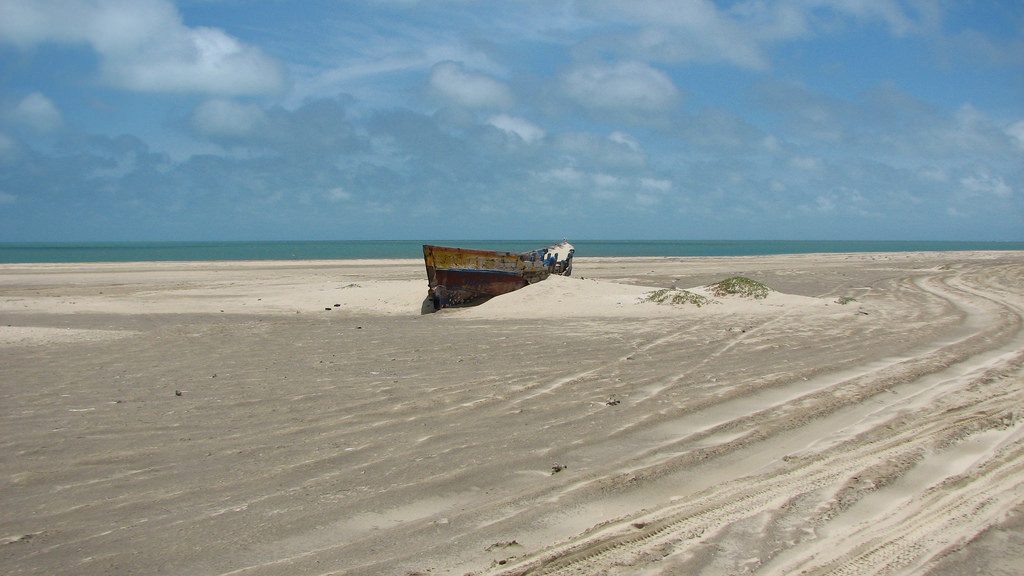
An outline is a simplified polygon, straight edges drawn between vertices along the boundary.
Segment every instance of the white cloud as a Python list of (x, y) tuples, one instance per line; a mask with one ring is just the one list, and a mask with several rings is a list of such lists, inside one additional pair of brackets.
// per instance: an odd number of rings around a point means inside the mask
[(7, 204), (14, 204), (17, 200), (17, 196), (6, 192), (0, 191), (0, 205)]
[(943, 183), (949, 180), (945, 170), (937, 166), (920, 166), (916, 172), (917, 176), (927, 181)]
[(984, 114), (970, 103), (965, 103), (959, 107), (955, 114), (955, 118), (957, 122), (962, 128), (969, 129), (975, 129), (987, 121)]
[(550, 138), (556, 148), (555, 152), (574, 165), (583, 169), (603, 170), (616, 169), (628, 171), (647, 167), (646, 155), (641, 151), (636, 151), (606, 137), (601, 137), (595, 134), (579, 132), (562, 132), (553, 134)]
[(14, 121), (27, 126), (39, 132), (47, 132), (59, 127), (62, 122), (62, 116), (60, 112), (50, 99), (38, 92), (34, 92), (24, 98), (10, 111), (9, 115)]
[(514, 99), (510, 89), (505, 84), (486, 75), (468, 71), (459, 63), (448, 61), (435, 64), (431, 71), (430, 86), (434, 93), (454, 103), (471, 108), (507, 108), (513, 105)]
[(266, 121), (266, 116), (261, 108), (253, 104), (244, 104), (222, 99), (215, 99), (204, 102), (197, 107), (193, 113), (191, 121), (193, 128), (198, 132), (207, 136), (220, 137), (243, 137), (252, 133)]
[(821, 168), (821, 163), (819, 159), (812, 157), (800, 156), (796, 156), (790, 159), (789, 164), (794, 168), (805, 171), (815, 171)]
[(627, 146), (629, 148), (635, 152), (639, 152), (641, 148), (639, 141), (635, 138), (628, 134), (620, 131), (615, 131), (610, 134), (608, 138), (610, 141)]
[(642, 62), (625, 62), (612, 65), (591, 65), (579, 67), (569, 72), (563, 79), (563, 87), (567, 95), (584, 106), (597, 109), (614, 109), (626, 111), (659, 111), (668, 109), (679, 100), (680, 93), (670, 78), (664, 73)]
[(602, 173), (598, 173), (593, 176), (594, 183), (601, 188), (606, 188), (617, 187), (621, 184), (621, 179), (613, 175)]
[(334, 202), (351, 200), (353, 196), (351, 193), (340, 187), (335, 187), (325, 192), (324, 196), (329, 200)]
[(661, 192), (669, 192), (672, 188), (672, 180), (660, 179), (645, 177), (640, 178), (640, 185), (646, 189)]
[(596, 200), (607, 203), (613, 202), (617, 202), (621, 199), (619, 190), (615, 189), (596, 188), (596, 189), (591, 190), (590, 195)]
[(506, 132), (517, 135), (525, 142), (530, 143), (540, 140), (545, 136), (544, 130), (532, 123), (524, 119), (503, 114), (499, 114), (488, 119), (488, 124)]
[(1018, 147), (1024, 149), (1024, 119), (1013, 124), (1006, 128), (1006, 133), (1014, 139)]
[(584, 173), (573, 167), (572, 166), (548, 170), (537, 175), (542, 181), (571, 186), (577, 186), (582, 184), (585, 176)]
[(667, 194), (673, 189), (673, 182), (669, 179), (646, 177), (637, 177), (631, 174), (614, 174), (600, 171), (586, 172), (573, 166), (561, 167), (534, 174), (545, 189), (566, 189), (576, 191), (584, 191), (593, 199), (606, 204), (621, 205), (628, 208), (650, 208), (671, 199)]
[(163, 44), (144, 51), (137, 57), (109, 58), (104, 65), (104, 73), (112, 83), (134, 90), (160, 92), (193, 92), (240, 95), (265, 93), (277, 90), (282, 83), (282, 75), (276, 63), (264, 55), (256, 48), (247, 46), (220, 30), (211, 28), (180, 29), (180, 35), (169, 39)]
[(661, 198), (657, 196), (650, 194), (636, 193), (633, 198), (633, 207), (640, 207), (649, 208), (661, 203)]
[[(885, 23), (893, 34), (900, 35), (906, 34), (917, 28), (918, 24), (903, 8), (897, 0), (846, 0), (834, 1), (812, 0), (803, 2), (811, 9), (823, 6), (862, 21), (880, 21)], [(931, 16), (931, 12), (926, 10), (925, 17)], [(927, 7), (920, 3), (922, 11)]]
[[(492, 51), (485, 46), (467, 39), (453, 19), (451, 27), (417, 26), (411, 22), (391, 20), (388, 29), (367, 33), (367, 23), (358, 19), (337, 20), (329, 19), (318, 32), (322, 39), (307, 39), (301, 57), (311, 64), (294, 63), (290, 68), (293, 83), (285, 102), (291, 108), (311, 99), (336, 96), (340, 93), (352, 94), (361, 102), (372, 103), (377, 108), (393, 108), (408, 107), (408, 89), (395, 90), (394, 83), (420, 77), (437, 63), (456, 62), (464, 69), (495, 78), (507, 77), (508, 68), (492, 59)], [(443, 12), (445, 18), (459, 19), (458, 10), (452, 10), (438, 3), (432, 3), (424, 9)]]
[(15, 144), (13, 140), (3, 133), (0, 133), (0, 160), (4, 160), (13, 156), (15, 149)]
[(993, 175), (986, 170), (979, 170), (972, 174), (961, 178), (960, 182), (964, 189), (972, 194), (983, 195), (993, 195), (1002, 198), (1006, 198), (1010, 197), (1012, 193), (1012, 189), (1001, 177)]
[(836, 208), (835, 198), (830, 195), (820, 195), (815, 198), (815, 207), (818, 212), (834, 212)]
[(279, 89), (283, 82), (283, 74), (278, 63), (260, 51), (215, 28), (185, 26), (175, 6), (164, 0), (11, 0), (0, 5), (0, 38), (24, 48), (46, 43), (82, 43), (90, 45), (98, 54), (103, 77), (110, 84), (131, 90), (153, 92), (192, 92), (234, 95), (266, 93)]
[(769, 67), (769, 52), (775, 44), (834, 31), (848, 22), (863, 23), (882, 22), (894, 36), (924, 31), (935, 31), (940, 28), (943, 8), (938, 2), (903, 2), (896, 0), (748, 0), (725, 3), (708, 0), (602, 0), (579, 3), (578, 8), (584, 16), (603, 24), (602, 35), (592, 39), (595, 52), (605, 51), (653, 62), (675, 63), (684, 62), (725, 63), (744, 68), (762, 70)]
[(763, 149), (769, 152), (777, 152), (781, 150), (781, 146), (777, 138), (771, 135), (766, 135), (761, 141), (761, 145)]
[(767, 61), (753, 34), (739, 24), (735, 18), (719, 10), (714, 3), (707, 0), (691, 0), (683, 3), (672, 0), (654, 0), (639, 2), (628, 0), (612, 0), (591, 5), (583, 5), (582, 9), (608, 21), (630, 24), (638, 28), (634, 33), (619, 39), (616, 46), (625, 52), (636, 54), (642, 58), (665, 62), (699, 61), (706, 62), (726, 62), (749, 68), (765, 68)]

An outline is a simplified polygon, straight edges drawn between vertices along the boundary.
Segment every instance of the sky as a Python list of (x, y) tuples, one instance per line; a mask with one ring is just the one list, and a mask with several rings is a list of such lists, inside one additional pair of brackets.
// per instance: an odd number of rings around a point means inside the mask
[(0, 242), (413, 239), (535, 239), (1024, 240), (1024, 2), (972, 0), (698, 0), (486, 1), (0, 0)]

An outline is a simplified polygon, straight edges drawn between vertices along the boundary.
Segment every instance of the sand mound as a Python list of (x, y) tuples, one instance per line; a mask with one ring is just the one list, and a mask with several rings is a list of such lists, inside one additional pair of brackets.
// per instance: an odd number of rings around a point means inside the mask
[[(723, 296), (717, 295), (711, 287), (707, 286), (688, 288), (689, 292), (709, 298), (723, 310), (734, 311), (764, 312), (780, 308), (797, 308), (808, 309), (823, 308), (832, 300), (784, 293), (771, 290), (762, 298), (758, 298), (736, 294)], [(709, 309), (716, 309), (716, 306), (710, 306)]]
[(706, 286), (688, 288), (689, 292), (707, 298), (710, 303), (700, 307), (689, 304), (661, 303), (646, 301), (647, 296), (661, 289), (654, 287), (558, 276), (552, 277), (514, 292), (496, 297), (478, 306), (456, 311), (461, 317), (482, 319), (541, 318), (612, 318), (619, 317), (652, 318), (683, 314), (700, 314), (704, 315), (728, 313), (777, 314), (780, 308), (810, 310), (826, 307), (827, 302), (821, 299), (770, 291), (765, 298), (750, 298), (738, 295), (717, 296)]
[(643, 294), (650, 289), (646, 287), (559, 276), (552, 276), (545, 280), (510, 293), (493, 298), (475, 307), (457, 310), (462, 317), (495, 319), (516, 318), (611, 317), (636, 314), (636, 303)]

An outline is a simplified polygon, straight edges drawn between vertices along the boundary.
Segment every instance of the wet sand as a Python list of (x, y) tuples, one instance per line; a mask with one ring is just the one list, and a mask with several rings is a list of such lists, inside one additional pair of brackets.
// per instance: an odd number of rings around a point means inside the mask
[[(471, 308), (421, 315), (426, 278), (420, 261), (367, 261), (0, 265), (0, 573), (9, 574), (884, 574), (1017, 574), (1024, 559), (1024, 256), (1020, 251), (701, 258), (576, 258), (574, 278), (555, 278)], [(768, 298), (715, 297), (706, 305), (639, 302), (657, 287), (694, 289), (739, 274), (771, 286)]]

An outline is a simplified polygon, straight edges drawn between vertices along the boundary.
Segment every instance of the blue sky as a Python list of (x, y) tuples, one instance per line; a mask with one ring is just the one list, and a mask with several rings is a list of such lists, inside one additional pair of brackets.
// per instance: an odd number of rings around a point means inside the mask
[(1024, 6), (1021, 2), (884, 0), (590, 1), (338, 1), (0, 0), (0, 241), (502, 238), (1024, 240)]

